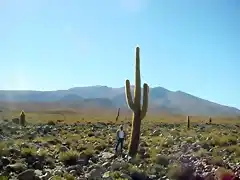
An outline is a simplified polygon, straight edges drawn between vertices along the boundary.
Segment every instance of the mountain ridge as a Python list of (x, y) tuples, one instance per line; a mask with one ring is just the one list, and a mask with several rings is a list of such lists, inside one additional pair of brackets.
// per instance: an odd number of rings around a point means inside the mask
[[(98, 85), (94, 86), (75, 87), (64, 90), (43, 91), (29, 90), (0, 90), (0, 104), (4, 102), (13, 104), (17, 102), (40, 103), (54, 103), (64, 105), (64, 107), (78, 107), (76, 108), (86, 107), (116, 108), (120, 107), (123, 108), (127, 108), (125, 96), (125, 88), (123, 87), (116, 88), (105, 86)], [(150, 88), (149, 97), (149, 105), (150, 109), (154, 109), (156, 111), (164, 111), (175, 114), (202, 115), (235, 115), (240, 116), (240, 110), (234, 107), (223, 105), (207, 100), (201, 98), (182, 91), (172, 91), (159, 86), (157, 87)], [(131, 89), (133, 93), (133, 85)]]

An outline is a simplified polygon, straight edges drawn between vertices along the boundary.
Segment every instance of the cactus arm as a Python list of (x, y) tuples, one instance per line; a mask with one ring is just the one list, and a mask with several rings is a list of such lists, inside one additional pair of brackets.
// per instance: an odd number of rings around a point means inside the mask
[(146, 115), (148, 107), (148, 98), (149, 88), (147, 84), (145, 83), (144, 82), (143, 91), (143, 101), (141, 113), (140, 118), (141, 120), (144, 119), (144, 118)]
[(131, 93), (131, 89), (130, 82), (129, 80), (126, 80), (125, 92), (126, 96), (127, 103), (130, 109), (133, 111), (135, 110), (135, 105), (134, 105)]

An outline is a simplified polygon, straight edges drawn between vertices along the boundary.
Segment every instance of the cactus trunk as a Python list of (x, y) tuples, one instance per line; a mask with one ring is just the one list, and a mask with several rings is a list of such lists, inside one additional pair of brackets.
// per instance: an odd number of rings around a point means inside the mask
[(134, 113), (133, 118), (132, 125), (131, 138), (129, 146), (129, 153), (128, 151), (129, 156), (134, 157), (136, 154), (140, 140), (140, 132), (141, 122), (140, 115)]
[(126, 88), (125, 90), (127, 103), (129, 107), (133, 112), (132, 126), (131, 135), (128, 154), (132, 157), (134, 157), (135, 156), (137, 152), (140, 139), (140, 133), (141, 121), (145, 116), (147, 111), (148, 105), (148, 93), (149, 89), (147, 84), (144, 84), (143, 91), (143, 103), (141, 108), (141, 85), (140, 66), (140, 49), (138, 46), (136, 49), (136, 56), (135, 75), (135, 82), (134, 97), (134, 101), (132, 98), (131, 92), (131, 88), (129, 80), (126, 80)]

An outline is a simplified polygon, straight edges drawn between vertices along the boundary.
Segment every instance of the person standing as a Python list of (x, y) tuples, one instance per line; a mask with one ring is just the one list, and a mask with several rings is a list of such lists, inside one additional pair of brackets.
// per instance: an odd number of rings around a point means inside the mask
[(123, 127), (121, 124), (120, 129), (117, 130), (117, 143), (115, 149), (115, 153), (117, 153), (118, 147), (120, 144), (120, 150), (122, 154), (122, 152), (124, 140), (126, 136), (126, 135), (123, 129)]

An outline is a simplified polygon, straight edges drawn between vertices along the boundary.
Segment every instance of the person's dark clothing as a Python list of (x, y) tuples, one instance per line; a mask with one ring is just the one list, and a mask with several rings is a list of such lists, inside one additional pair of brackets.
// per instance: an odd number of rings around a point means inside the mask
[(118, 138), (118, 140), (115, 148), (115, 152), (117, 152), (118, 148), (119, 144), (120, 145), (120, 149), (122, 150), (120, 150), (122, 153), (123, 146), (124, 138)]

